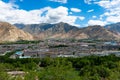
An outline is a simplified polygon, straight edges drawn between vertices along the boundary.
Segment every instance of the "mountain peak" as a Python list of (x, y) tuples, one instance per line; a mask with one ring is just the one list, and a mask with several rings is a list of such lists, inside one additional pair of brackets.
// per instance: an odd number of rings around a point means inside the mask
[(62, 27), (63, 26), (73, 26), (67, 23), (61, 22), (60, 22), (53, 25), (58, 25)]
[(58, 22), (60, 23), (56, 23), (59, 24), (69, 24), (64, 22)]
[(0, 29), (1, 27), (4, 28), (10, 28), (12, 25), (10, 23), (6, 22), (0, 22)]

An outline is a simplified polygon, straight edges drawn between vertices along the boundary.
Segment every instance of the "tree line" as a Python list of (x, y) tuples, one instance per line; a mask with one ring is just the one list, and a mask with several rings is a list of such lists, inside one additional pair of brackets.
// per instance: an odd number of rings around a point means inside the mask
[[(35, 79), (42, 80), (114, 80), (119, 80), (120, 78), (120, 57), (115, 56), (115, 55), (112, 54), (108, 56), (90, 56), (75, 58), (70, 57), (68, 58), (53, 58), (47, 57), (42, 59), (38, 58), (33, 58), (19, 59), (11, 59), (7, 57), (0, 57), (0, 80), (37, 80)], [(14, 70), (19, 71), (24, 71), (25, 73), (25, 75), (21, 77), (22, 76), (18, 76), (12, 77), (12, 76), (7, 74), (8, 71), (16, 71)]]

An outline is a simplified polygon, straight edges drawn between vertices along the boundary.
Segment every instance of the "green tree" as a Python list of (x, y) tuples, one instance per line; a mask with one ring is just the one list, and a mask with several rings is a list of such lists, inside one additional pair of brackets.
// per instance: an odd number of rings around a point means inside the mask
[(50, 66), (46, 68), (39, 73), (39, 80), (80, 80), (80, 76), (79, 78), (78, 74), (74, 69), (65, 67), (66, 66), (60, 66), (52, 67), (54, 66)]
[(45, 68), (39, 71), (39, 78), (38, 76), (39, 80), (81, 80), (79, 76), (77, 71), (76, 71), (72, 68), (72, 64), (71, 63), (67, 61), (67, 63), (64, 59), (60, 60), (62, 59), (56, 59), (56, 63), (55, 61), (56, 65), (55, 64), (50, 66), (48, 66)]
[(26, 74), (24, 78), (24, 80), (37, 80), (38, 78), (37, 72), (35, 71), (30, 71), (27, 73)]
[(5, 72), (0, 72), (0, 80), (10, 80), (11, 79), (9, 75)]

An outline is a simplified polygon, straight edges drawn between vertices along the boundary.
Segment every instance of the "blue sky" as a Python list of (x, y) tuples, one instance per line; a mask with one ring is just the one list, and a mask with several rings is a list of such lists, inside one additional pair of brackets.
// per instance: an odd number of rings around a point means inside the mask
[(17, 23), (30, 24), (48, 23), (52, 23), (50, 24), (61, 22), (70, 23), (68, 24), (74, 25), (80, 27), (84, 27), (90, 25), (104, 25), (112, 23), (120, 22), (120, 4), (120, 0), (0, 0), (0, 21), (4, 21), (9, 22), (13, 24)]

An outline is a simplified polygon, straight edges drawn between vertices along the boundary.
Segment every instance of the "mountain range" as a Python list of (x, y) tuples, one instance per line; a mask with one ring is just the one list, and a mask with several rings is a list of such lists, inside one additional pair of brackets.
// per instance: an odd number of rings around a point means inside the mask
[(38, 24), (26, 24), (28, 25), (22, 24), (17, 24), (11, 25), (10, 23), (4, 22), (0, 22), (0, 42), (10, 41), (27, 40), (33, 40), (50, 39), (92, 39), (109, 40), (120, 40), (120, 23), (113, 24), (104, 26), (101, 26), (97, 25), (85, 27), (83, 28), (79, 28), (75, 26), (70, 25), (66, 23), (60, 22), (61, 23), (51, 24), (46, 23)]
[[(119, 40), (120, 38), (120, 34), (118, 32), (114, 31), (110, 28), (106, 26), (100, 26), (98, 25), (90, 26), (83, 28), (79, 28), (75, 26), (70, 25), (66, 23), (60, 22), (61, 23), (51, 24), (46, 23), (38, 24), (30, 24), (26, 25), (22, 24), (15, 24), (15, 26), (31, 34), (36, 38), (34, 39), (52, 39), (50, 38), (55, 39), (68, 39), (72, 38), (77, 39), (95, 39), (110, 40)], [(117, 24), (112, 24), (115, 25)]]

